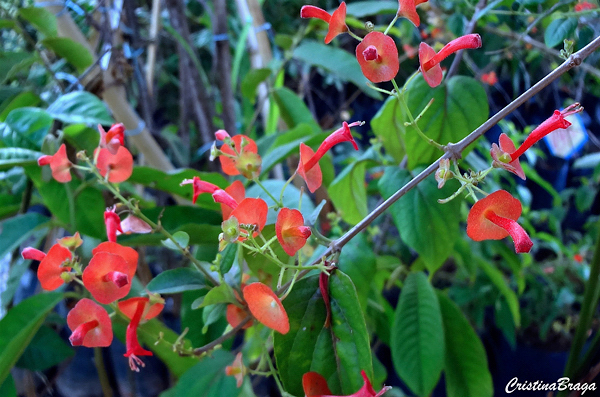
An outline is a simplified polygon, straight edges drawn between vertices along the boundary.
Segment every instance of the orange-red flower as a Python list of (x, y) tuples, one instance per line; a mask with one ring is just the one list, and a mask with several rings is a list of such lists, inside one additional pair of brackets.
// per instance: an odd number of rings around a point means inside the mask
[(364, 39), (359, 43), (356, 49), (356, 54), (357, 60), (365, 77), (374, 83), (389, 81), (393, 79), (397, 74), (399, 70), (399, 60), (397, 47), (393, 39), (389, 36), (377, 31), (373, 31), (366, 35)]
[(113, 242), (103, 242), (96, 247), (92, 250), (92, 254), (95, 255), (102, 252), (105, 252), (117, 255), (121, 257), (126, 261), (127, 267), (135, 269), (137, 267), (139, 255), (137, 251), (130, 247), (123, 246), (117, 243)]
[(66, 147), (63, 143), (59, 148), (57, 152), (53, 156), (47, 155), (41, 156), (38, 160), (38, 165), (41, 166), (50, 165), (52, 171), (52, 175), (55, 180), (62, 183), (66, 183), (71, 181), (71, 177), (70, 170), (73, 165), (67, 158)]
[(288, 316), (280, 300), (274, 292), (266, 285), (260, 282), (256, 282), (246, 286), (243, 290), (244, 299), (247, 303), (250, 311), (255, 318), (262, 324), (283, 334), (289, 332), (290, 326)]
[(82, 279), (85, 286), (95, 299), (102, 304), (109, 304), (124, 297), (128, 294), (131, 287), (131, 282), (136, 271), (137, 264), (128, 263), (122, 256), (104, 251), (102, 251), (95, 254), (83, 272)]
[(98, 150), (96, 166), (100, 174), (105, 178), (108, 173), (108, 181), (114, 183), (118, 183), (126, 181), (131, 175), (133, 171), (133, 158), (130, 152), (124, 146), (120, 146), (115, 154), (112, 154), (110, 150), (105, 148), (95, 149)]
[[(224, 189), (224, 190), (229, 196), (233, 198), (236, 203), (240, 203), (241, 201), (245, 199), (245, 190), (244, 186), (242, 182), (238, 180), (236, 180), (229, 186)], [(230, 215), (234, 208), (224, 203), (221, 203), (221, 207), (222, 215), (224, 220), (229, 219)]]
[(360, 389), (351, 395), (343, 396), (338, 396), (332, 395), (325, 378), (321, 375), (315, 372), (309, 372), (304, 374), (302, 380), (303, 387), (306, 397), (381, 397), (386, 392), (392, 388), (391, 386), (384, 386), (378, 393), (374, 389), (364, 370), (361, 370), (361, 376), (363, 377), (364, 383)]
[(259, 198), (244, 198), (231, 213), (230, 217), (235, 217), (238, 221), (240, 225), (252, 226), (255, 230), (253, 234), (255, 237), (263, 229), (266, 223), (268, 210), (268, 206), (266, 202)]
[(350, 128), (356, 126), (362, 125), (364, 122), (354, 122), (350, 124), (344, 121), (342, 127), (331, 134), (321, 143), (316, 153), (309, 147), (301, 143), (300, 146), (300, 157), (297, 172), (305, 181), (310, 192), (312, 193), (322, 185), (322, 174), (318, 162), (332, 147), (339, 143), (346, 142), (351, 142), (357, 151), (358, 147), (351, 133)]
[(596, 8), (597, 7), (593, 4), (587, 1), (584, 1), (577, 4), (576, 4), (574, 8), (575, 12), (579, 12)]
[[(70, 271), (71, 267), (65, 265), (73, 258), (70, 250), (58, 244), (54, 244), (40, 262), (37, 273), (38, 278), (43, 289), (48, 290), (54, 290), (61, 286), (65, 281), (62, 277), (62, 273)], [(28, 255), (33, 258), (33, 250), (28, 251)], [(37, 258), (41, 257), (40, 250), (35, 253)]]
[(504, 133), (502, 133), (499, 138), (499, 146), (493, 143), (490, 152), (491, 156), (493, 160), (492, 165), (496, 168), (502, 168), (518, 176), (525, 181), (526, 178), (518, 158), (512, 160), (510, 155), (515, 152), (516, 149), (514, 144), (510, 138)]
[(473, 49), (480, 48), (482, 44), (481, 37), (477, 34), (468, 34), (453, 40), (444, 46), (438, 53), (426, 43), (422, 42), (419, 47), (419, 53), (420, 69), (426, 82), (433, 88), (439, 85), (443, 78), (443, 73), (439, 63), (450, 55), (460, 50), (467, 49)]
[(242, 359), (242, 354), (240, 351), (236, 356), (231, 366), (227, 366), (225, 369), (226, 376), (234, 376), (236, 380), (236, 384), (238, 388), (242, 386), (244, 376), (247, 372), (247, 368), (244, 365)]
[(286, 253), (291, 256), (295, 255), (297, 251), (303, 247), (311, 233), (310, 227), (304, 226), (304, 220), (301, 212), (295, 209), (282, 208), (279, 213), (275, 226), (276, 234), (279, 242)]
[(429, 1), (427, 0), (399, 0), (399, 7), (397, 13), (398, 17), (405, 17), (417, 27), (420, 25), (420, 18), (416, 10), (416, 6), (420, 4)]
[(193, 184), (193, 203), (196, 203), (198, 196), (203, 193), (208, 193), (212, 194), (214, 201), (223, 205), (223, 204), (233, 209), (237, 207), (238, 203), (228, 192), (209, 182), (203, 181), (198, 177), (194, 175), (193, 179), (186, 179), (181, 182), (180, 185), (181, 186), (188, 184)]
[(504, 190), (499, 190), (476, 202), (470, 210), (467, 221), (467, 235), (475, 241), (492, 240), (500, 240), (510, 235), (514, 242), (516, 253), (526, 253), (530, 251), (533, 244), (526, 231), (516, 222), (520, 216), (522, 211), (521, 203), (509, 193)]
[(346, 16), (346, 6), (345, 2), (342, 2), (332, 15), (331, 15), (322, 9), (311, 5), (306, 5), (301, 8), (301, 18), (315, 18), (320, 19), (328, 23), (328, 32), (324, 41), (327, 44), (331, 42), (337, 35), (348, 32), (348, 28), (345, 22)]
[(112, 208), (107, 208), (104, 214), (104, 219), (107, 235), (108, 241), (113, 242), (117, 242), (117, 231), (123, 233), (121, 226), (121, 222), (119, 217), (116, 213), (116, 206), (110, 207)]
[(89, 299), (83, 297), (67, 315), (67, 323), (72, 333), (69, 339), (73, 346), (98, 347), (105, 347), (110, 346), (113, 338), (112, 325), (109, 315), (103, 307)]
[(158, 315), (164, 306), (164, 302), (160, 302), (151, 304), (149, 298), (132, 298), (119, 303), (118, 308), (131, 320), (127, 328), (126, 335), (126, 352), (124, 356), (129, 358), (129, 363), (131, 370), (139, 372), (139, 366), (144, 367), (145, 365), (139, 356), (152, 356), (153, 352), (143, 349), (139, 342), (137, 336), (137, 330), (142, 319), (148, 320)]
[[(230, 138), (225, 137), (227, 142), (233, 142), (234, 148), (231, 148), (229, 144), (225, 143), (220, 149), (223, 154), (219, 155), (220, 162), (224, 173), (232, 176), (241, 174), (248, 179), (252, 179), (256, 177), (260, 174), (262, 160), (258, 153), (258, 149), (255, 141), (245, 135), (236, 135)], [(217, 136), (224, 136), (223, 133)]]
[[(228, 304), (226, 311), (226, 319), (230, 326), (234, 328), (238, 326), (246, 317), (249, 314), (243, 309), (234, 304)], [(253, 324), (253, 320), (249, 320), (241, 329), (247, 329)]]
[(482, 82), (491, 86), (495, 85), (498, 81), (498, 79), (495, 71), (490, 71), (492, 72), (486, 73), (481, 75), (481, 80)]
[(120, 146), (124, 145), (124, 134), (125, 128), (123, 124), (119, 123), (112, 125), (107, 133), (99, 123), (98, 125), (98, 129), (100, 133), (100, 137), (99, 148), (106, 148), (112, 155), (116, 155)]

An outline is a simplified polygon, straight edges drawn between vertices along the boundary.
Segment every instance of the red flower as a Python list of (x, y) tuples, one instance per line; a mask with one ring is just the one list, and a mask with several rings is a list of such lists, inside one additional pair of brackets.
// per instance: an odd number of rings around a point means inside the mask
[(303, 387), (306, 397), (379, 397), (392, 388), (391, 386), (384, 386), (379, 392), (375, 392), (370, 381), (367, 376), (364, 370), (361, 370), (361, 375), (364, 380), (363, 386), (356, 392), (347, 396), (333, 396), (327, 385), (325, 378), (316, 372), (309, 372), (304, 374), (302, 379)]
[(315, 154), (308, 146), (300, 143), (300, 159), (297, 171), (300, 176), (306, 181), (309, 191), (312, 193), (321, 186), (322, 180), (322, 176), (318, 161), (334, 146), (339, 143), (351, 141), (356, 151), (358, 147), (351, 133), (350, 128), (364, 124), (364, 122), (354, 122), (350, 124), (344, 121), (342, 127), (331, 134), (323, 141)]
[(120, 256), (124, 259), (129, 269), (134, 269), (137, 267), (139, 255), (136, 250), (130, 247), (126, 247), (114, 242), (102, 242), (97, 247), (92, 250), (92, 254), (95, 255), (99, 253), (104, 252)]
[(359, 43), (356, 49), (356, 57), (363, 73), (371, 82), (376, 83), (393, 80), (399, 70), (399, 64), (398, 51), (394, 40), (390, 37), (380, 32), (375, 31), (366, 35), (364, 39)]
[(260, 174), (261, 164), (261, 158), (258, 154), (257, 146), (254, 140), (244, 135), (237, 135), (230, 138), (234, 145), (235, 150), (231, 148), (229, 144), (224, 144), (220, 149), (224, 154), (219, 156), (222, 168), (225, 174), (233, 176), (241, 174), (248, 179), (252, 179)]
[[(237, 203), (240, 203), (245, 197), (245, 190), (244, 186), (242, 182), (237, 180), (223, 190)], [(222, 215), (224, 220), (229, 219), (231, 213), (235, 207), (232, 207), (224, 203), (221, 203), (221, 207)]]
[(24, 249), (23, 249), (21, 255), (22, 253), (22, 258), (26, 260), (33, 260), (40, 261), (40, 262), (46, 257), (45, 253), (39, 250), (32, 247), (28, 247)]
[(290, 328), (288, 316), (280, 300), (274, 292), (266, 285), (259, 282), (255, 282), (245, 287), (242, 292), (249, 309), (253, 316), (262, 324), (283, 334), (286, 334)]
[(67, 323), (72, 333), (69, 339), (73, 346), (98, 347), (105, 347), (110, 346), (113, 338), (112, 325), (109, 315), (103, 307), (89, 299), (83, 297), (67, 315)]
[(146, 366), (138, 356), (153, 356), (152, 352), (144, 349), (140, 346), (137, 336), (137, 329), (142, 319), (149, 319), (158, 315), (164, 306), (164, 303), (156, 303), (151, 306), (149, 298), (132, 298), (119, 303), (119, 308), (125, 315), (131, 319), (126, 332), (126, 352), (124, 356), (129, 358), (129, 363), (131, 370), (139, 372), (139, 366)]
[(491, 86), (495, 85), (498, 81), (497, 75), (496, 75), (495, 71), (491, 71), (491, 72), (484, 74), (481, 75), (481, 80), (482, 82)]
[(574, 10), (577, 12), (582, 12), (580, 11), (588, 10), (596, 8), (595, 5), (589, 2), (585, 1), (584, 1), (575, 5)]
[[(245, 310), (239, 307), (234, 304), (228, 304), (226, 311), (226, 319), (230, 326), (233, 328), (237, 327), (246, 317), (249, 314)], [(246, 329), (253, 325), (253, 320), (249, 320), (241, 329)]]
[(71, 181), (71, 177), (70, 170), (73, 165), (67, 158), (66, 148), (65, 144), (62, 144), (54, 155), (50, 156), (50, 155), (41, 156), (38, 160), (38, 165), (41, 166), (50, 165), (52, 171), (52, 175), (55, 180), (62, 183), (66, 183)]
[(301, 18), (317, 18), (323, 20), (329, 25), (327, 34), (324, 41), (327, 44), (331, 42), (337, 35), (348, 32), (348, 28), (345, 22), (346, 14), (346, 6), (345, 2), (342, 2), (332, 15), (331, 15), (322, 9), (311, 5), (306, 5), (301, 8)]
[(419, 53), (420, 69), (426, 81), (432, 88), (438, 86), (441, 82), (443, 78), (442, 70), (439, 63), (451, 54), (460, 50), (480, 48), (482, 44), (481, 37), (477, 34), (471, 34), (462, 36), (450, 42), (437, 53), (427, 44), (422, 42), (419, 47)]
[(502, 133), (499, 138), (499, 146), (493, 143), (490, 152), (491, 156), (493, 159), (492, 165), (496, 168), (502, 168), (518, 176), (525, 181), (526, 178), (518, 158), (512, 160), (510, 155), (516, 150), (513, 141), (504, 133)]
[(277, 238), (286, 253), (291, 256), (295, 255), (297, 251), (303, 247), (311, 233), (310, 227), (304, 226), (304, 220), (302, 214), (297, 209), (282, 208), (278, 215), (275, 227)]
[(582, 111), (583, 109), (579, 103), (574, 103), (561, 111), (555, 110), (552, 116), (547, 119), (531, 132), (519, 148), (510, 154), (511, 162), (519, 158), (524, 152), (541, 139), (548, 134), (558, 129), (567, 129), (571, 124), (565, 117)]
[[(55, 290), (66, 282), (62, 277), (62, 273), (72, 270), (70, 266), (64, 266), (73, 258), (70, 250), (58, 244), (54, 244), (39, 264), (37, 274), (38, 278), (43, 289), (48, 290)], [(28, 251), (28, 256), (33, 259), (33, 251)], [(36, 258), (42, 257), (41, 256), (39, 251), (35, 252)]]
[(235, 217), (238, 221), (240, 225), (244, 225), (253, 226), (255, 230), (253, 234), (255, 237), (263, 229), (266, 223), (268, 210), (268, 206), (265, 201), (259, 198), (244, 198), (231, 213), (231, 217)]
[(225, 368), (225, 372), (227, 376), (234, 376), (236, 380), (236, 384), (238, 388), (242, 386), (244, 376), (247, 372), (247, 370), (243, 363), (242, 358), (242, 354), (243, 353), (239, 352), (233, 362), (232, 365)]
[(105, 178), (108, 173), (108, 181), (112, 183), (119, 183), (127, 180), (131, 175), (133, 171), (133, 158), (130, 152), (124, 146), (120, 146), (115, 154), (112, 154), (110, 150), (105, 148), (95, 149), (100, 151), (97, 157), (96, 167), (97, 167), (101, 175)]
[(100, 133), (100, 137), (99, 148), (106, 148), (112, 155), (116, 155), (119, 149), (124, 143), (124, 134), (125, 128), (123, 124), (120, 123), (112, 125), (108, 132), (105, 132), (102, 126), (98, 123), (98, 129)]
[(416, 6), (429, 0), (399, 0), (399, 7), (397, 13), (398, 17), (405, 17), (417, 27), (420, 25), (420, 18), (416, 10)]
[(113, 242), (117, 242), (117, 231), (123, 233), (121, 226), (121, 222), (119, 217), (116, 213), (116, 206), (110, 207), (112, 208), (107, 208), (104, 214), (104, 220), (107, 232), (108, 241)]
[(83, 272), (82, 279), (85, 286), (95, 299), (100, 303), (105, 304), (109, 304), (126, 296), (130, 291), (132, 279), (136, 271), (137, 263), (128, 263), (124, 258), (119, 255), (107, 252), (97, 252), (90, 261), (88, 265)]
[(238, 203), (231, 195), (217, 186), (209, 182), (203, 181), (198, 177), (196, 176), (191, 179), (186, 179), (181, 182), (180, 186), (188, 184), (193, 184), (193, 203), (196, 203), (198, 196), (203, 193), (211, 193), (215, 202), (223, 204), (231, 208), (237, 207)]
[(534, 245), (524, 229), (515, 221), (520, 217), (522, 210), (521, 203), (507, 192), (502, 189), (491, 194), (474, 204), (469, 213), (467, 221), (467, 235), (475, 241), (492, 240), (500, 240), (510, 235), (514, 242), (516, 253), (528, 253)]

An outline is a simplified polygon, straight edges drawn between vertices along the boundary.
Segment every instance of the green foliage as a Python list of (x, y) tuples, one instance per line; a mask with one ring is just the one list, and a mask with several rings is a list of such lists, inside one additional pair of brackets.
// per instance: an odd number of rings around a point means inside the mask
[(52, 125), (53, 121), (51, 115), (42, 109), (31, 107), (25, 107), (12, 110), (7, 116), (4, 126), (0, 125), (2, 132), (1, 138), (4, 145), (11, 147), (15, 147), (34, 150), (39, 150)]
[(241, 88), (242, 95), (251, 101), (251, 103), (255, 103), (256, 91), (257, 87), (271, 75), (271, 70), (267, 68), (261, 68), (259, 69), (253, 69), (248, 72), (244, 77), (242, 81)]
[[(489, 111), (487, 96), (484, 89), (479, 82), (472, 78), (464, 76), (455, 76), (446, 80), (439, 86), (432, 90), (421, 76), (417, 76), (410, 82), (405, 96), (409, 109), (414, 116), (418, 115), (433, 97), (434, 102), (418, 122), (419, 128), (430, 138), (442, 145), (451, 142), (455, 143), (459, 141), (487, 120)], [(400, 122), (400, 128), (405, 127), (405, 147), (408, 158), (408, 168), (413, 169), (419, 165), (427, 165), (438, 159), (442, 153), (419, 136), (412, 126), (406, 127)], [(463, 157), (470, 151), (464, 150)]]
[(366, 159), (352, 162), (339, 174), (329, 186), (329, 192), (331, 199), (343, 220), (349, 224), (354, 225), (361, 221), (368, 213), (367, 200), (367, 195), (365, 181), (366, 169), (376, 164), (373, 160)]
[(0, 328), (2, 331), (0, 334), (0, 384), (2, 384), (9, 375), (10, 370), (25, 350), (43, 323), (46, 316), (63, 297), (62, 293), (56, 292), (52, 292), (35, 295), (21, 302), (10, 310), (5, 317), (0, 320)]
[(301, 378), (303, 374), (310, 371), (318, 372), (327, 379), (331, 390), (336, 394), (350, 394), (355, 392), (362, 386), (361, 369), (365, 371), (371, 380), (373, 375), (368, 334), (354, 285), (348, 276), (337, 269), (330, 278), (329, 289), (331, 305), (331, 327), (325, 329), (326, 309), (318, 287), (318, 276), (312, 276), (299, 281), (283, 303), (290, 319), (290, 331), (285, 335), (274, 333), (274, 349), (281, 378), (286, 390), (295, 396), (303, 393)]
[(493, 396), (493, 388), (491, 375), (488, 369), (488, 364), (484, 347), (481, 341), (456, 304), (443, 294), (438, 291), (437, 296), (442, 316), (445, 341), (445, 355), (444, 366), (447, 397), (482, 397)]
[(350, 277), (356, 288), (358, 298), (364, 311), (367, 309), (367, 301), (371, 288), (371, 284), (376, 272), (376, 256), (373, 252), (371, 247), (366, 237), (366, 233), (361, 233), (354, 238), (347, 244), (344, 247), (340, 255), (338, 266), (342, 271)]
[(95, 125), (99, 124), (104, 125), (110, 125), (115, 122), (108, 111), (106, 104), (96, 96), (90, 93), (83, 91), (77, 91), (62, 95), (57, 99), (48, 107), (47, 111), (52, 117), (65, 123), (72, 123), (70, 124), (81, 123)]
[(179, 247), (187, 248), (190, 238), (186, 232), (182, 231), (176, 231), (172, 236), (175, 242), (168, 238), (161, 241), (162, 245), (170, 249), (175, 251), (179, 251)]
[(379, 1), (375, 2), (369, 1), (360, 1), (352, 2), (347, 5), (346, 13), (357, 18), (363, 18), (369, 16), (384, 14), (392, 14), (398, 11), (398, 1), (388, 0), (386, 1)]
[(0, 223), (0, 229), (2, 232), (0, 235), (0, 257), (4, 257), (8, 253), (17, 248), (21, 243), (25, 241), (33, 234), (35, 230), (40, 228), (48, 223), (49, 219), (41, 214), (33, 213), (25, 213), (5, 220)]
[(74, 66), (78, 73), (83, 73), (87, 68), (93, 64), (94, 59), (86, 47), (79, 43), (69, 38), (63, 37), (50, 37), (41, 41), (42, 44), (54, 52), (59, 56)]
[(545, 45), (551, 48), (563, 43), (563, 39), (567, 39), (572, 37), (578, 24), (578, 19), (575, 17), (571, 17), (567, 18), (561, 18), (553, 20), (547, 27), (544, 36)]
[(382, 142), (386, 153), (393, 158), (395, 162), (399, 164), (402, 160), (406, 153), (404, 140), (405, 138), (406, 128), (403, 123), (406, 117), (402, 108), (396, 97), (390, 96), (372, 119), (370, 124), (373, 132)]
[(396, 311), (392, 328), (391, 346), (392, 358), (395, 369), (405, 383), (419, 396), (429, 396), (438, 381), (444, 365), (444, 333), (441, 310), (434, 290), (424, 273), (419, 272), (410, 274), (405, 281)]
[[(436, 200), (449, 196), (453, 191), (449, 183), (443, 188), (438, 190), (435, 180), (430, 177), (399, 199), (390, 209), (395, 224), (404, 242), (419, 254), (428, 270), (434, 273), (450, 255), (455, 242), (459, 237), (460, 213), (458, 209), (458, 201), (454, 200), (442, 205)], [(390, 167), (385, 169), (384, 175), (379, 182), (379, 188), (382, 194), (386, 198), (390, 197), (400, 187), (412, 179), (412, 175), (408, 171), (395, 167)]]
[(165, 270), (151, 280), (146, 287), (150, 292), (162, 294), (173, 293), (177, 293), (185, 291), (203, 289), (207, 287), (205, 277), (198, 270), (190, 268), (177, 268), (175, 269)]
[(39, 329), (15, 365), (21, 368), (25, 368), (32, 371), (44, 371), (56, 365), (73, 356), (75, 352), (54, 330), (47, 326), (42, 326)]
[(27, 7), (25, 8), (20, 8), (18, 11), (19, 16), (26, 20), (47, 37), (52, 37), (57, 36), (57, 19), (53, 14), (43, 7)]
[(278, 107), (281, 117), (290, 129), (296, 128), (299, 124), (304, 123), (309, 125), (314, 133), (320, 132), (320, 128), (314, 119), (309, 109), (299, 97), (292, 91), (288, 88), (282, 87), (272, 91), (271, 95)]
[(32, 92), (28, 91), (24, 91), (15, 96), (8, 99), (4, 101), (0, 107), (1, 110), (0, 115), (0, 122), (5, 122), (8, 115), (12, 110), (19, 108), (26, 107), (31, 107), (36, 106), (42, 101), (37, 95)]

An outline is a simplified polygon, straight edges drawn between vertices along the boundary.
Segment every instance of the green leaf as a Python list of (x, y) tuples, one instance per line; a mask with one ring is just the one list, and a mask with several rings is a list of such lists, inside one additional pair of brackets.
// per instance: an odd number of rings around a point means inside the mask
[(37, 95), (32, 92), (28, 91), (24, 91), (13, 97), (7, 100), (2, 105), (0, 115), (0, 122), (4, 122), (9, 113), (13, 110), (18, 108), (27, 107), (31, 107), (36, 106), (42, 101)]
[[(281, 269), (277, 264), (270, 261), (261, 254), (255, 253), (245, 248), (244, 247), (243, 256), (250, 270), (255, 274), (266, 273), (272, 275), (275, 281)], [(279, 260), (284, 263), (288, 263), (290, 258), (285, 252), (279, 243), (275, 243), (270, 246)], [(269, 240), (275, 236), (275, 224), (268, 224), (261, 232), (265, 239)]]
[(240, 396), (243, 389), (238, 389), (236, 385), (236, 379), (232, 376), (226, 376), (225, 371), (225, 367), (233, 363), (234, 357), (232, 353), (221, 350), (216, 350), (211, 355), (204, 358), (197, 364), (191, 368), (180, 378), (175, 387), (173, 395), (179, 397), (216, 397), (227, 396), (235, 397)]
[(367, 86), (368, 81), (363, 74), (354, 54), (333, 46), (322, 43), (312, 40), (303, 40), (301, 45), (296, 48), (293, 53), (293, 57), (310, 65), (322, 68), (341, 79), (353, 83), (367, 95), (378, 100), (382, 98), (381, 94)]
[(360, 233), (347, 243), (342, 250), (339, 259), (338, 267), (350, 277), (356, 288), (357, 294), (363, 310), (367, 310), (367, 300), (371, 288), (371, 284), (376, 272), (376, 257), (368, 243), (365, 233)]
[[(56, 218), (65, 225), (71, 225), (71, 232), (78, 231), (83, 234), (100, 239), (105, 238), (106, 234), (104, 223), (103, 215), (105, 208), (105, 202), (101, 191), (95, 187), (91, 186), (87, 186), (81, 190), (78, 189), (81, 184), (80, 180), (74, 179), (67, 184), (60, 183), (51, 178), (47, 180), (42, 177), (42, 168), (36, 165), (26, 167), (26, 173), (30, 177), (41, 196), (44, 203)], [(73, 196), (77, 190), (79, 194)], [(74, 204), (71, 209), (71, 200)]]
[(62, 95), (51, 104), (47, 110), (52, 117), (66, 123), (74, 124), (75, 123), (81, 123), (90, 124), (94, 126), (98, 124), (107, 125), (111, 125), (114, 121), (109, 112), (104, 102), (93, 94), (83, 91), (78, 91)]
[(0, 148), (0, 170), (6, 170), (16, 166), (37, 165), (37, 159), (43, 155), (41, 152), (15, 147), (7, 147), (5, 148)]
[(403, 124), (406, 117), (396, 97), (391, 96), (387, 99), (371, 121), (371, 128), (376, 137), (380, 139), (387, 154), (389, 155), (399, 164), (402, 160), (406, 152), (404, 140), (406, 128)]
[(42, 324), (46, 316), (63, 297), (62, 293), (53, 292), (35, 295), (21, 302), (10, 310), (0, 322), (0, 328), (2, 331), (0, 334), (0, 384), (3, 383), (9, 374), (11, 369), (24, 351)]
[(517, 295), (510, 287), (501, 271), (500, 271), (490, 264), (485, 259), (478, 257), (472, 257), (476, 259), (478, 264), (491, 281), (505, 298), (513, 318), (515, 325), (519, 328), (521, 323), (519, 303)]
[[(390, 209), (395, 224), (404, 242), (421, 256), (427, 268), (431, 272), (436, 271), (450, 255), (455, 242), (459, 238), (460, 212), (458, 199), (445, 204), (438, 204), (437, 199), (445, 198), (453, 193), (452, 183), (448, 183), (441, 189), (437, 190), (437, 185), (433, 177), (429, 177), (399, 199)], [(379, 183), (379, 188), (383, 196), (387, 199), (412, 178), (410, 172), (394, 167), (385, 168), (384, 174)]]
[(9, 376), (5, 379), (3, 383), (0, 384), (0, 395), (4, 397), (18, 397), (17, 394), (15, 384), (13, 377), (9, 374)]
[(52, 37), (57, 36), (57, 20), (54, 14), (42, 7), (28, 7), (17, 10), (19, 15), (30, 23), (39, 31), (47, 37)]
[(0, 29), (13, 29), (16, 25), (15, 21), (11, 19), (0, 19)]
[(222, 303), (234, 303), (236, 300), (232, 288), (228, 285), (223, 283), (218, 286), (211, 288), (207, 294), (205, 295), (201, 305), (197, 307), (205, 307), (210, 305), (214, 305)]
[(578, 17), (570, 17), (568, 18), (561, 18), (553, 20), (547, 27), (544, 35), (544, 39), (546, 46), (551, 48), (563, 43), (563, 39), (567, 39), (573, 35), (578, 24)]
[[(227, 181), (221, 174), (215, 173), (200, 172), (192, 169), (180, 169), (168, 172), (158, 170), (151, 167), (135, 166), (132, 175), (127, 181), (131, 183), (138, 183), (144, 186), (174, 194), (192, 201), (193, 189), (191, 185), (180, 185), (184, 179), (191, 179), (195, 176), (199, 176), (201, 180), (212, 183), (223, 189), (230, 184)], [(205, 208), (216, 210), (220, 210), (220, 205), (215, 203), (210, 194), (200, 194), (195, 205)]]
[(445, 373), (446, 391), (448, 397), (493, 397), (493, 387), (491, 375), (489, 369), (485, 350), (481, 341), (456, 304), (439, 291), (437, 295), (441, 311), (445, 340)]
[(54, 52), (60, 57), (65, 59), (69, 63), (74, 66), (79, 73), (83, 73), (88, 67), (92, 65), (94, 61), (93, 57), (85, 46), (69, 38), (63, 37), (50, 37), (52, 38), (47, 38), (41, 41), (42, 45), (48, 48)]
[(11, 78), (14, 74), (26, 65), (30, 64), (35, 58), (31, 53), (25, 52), (0, 52), (0, 84), (4, 83), (7, 79)]
[(219, 272), (220, 270), (221, 275), (226, 275), (232, 267), (238, 254), (238, 248), (241, 247), (236, 244), (230, 244), (223, 250), (220, 265)]
[(280, 110), (281, 117), (290, 129), (297, 127), (300, 123), (305, 123), (311, 126), (312, 131), (316, 133), (321, 131), (320, 127), (314, 119), (310, 111), (301, 99), (292, 91), (286, 87), (282, 87), (272, 91), (272, 95)]
[(387, 1), (363, 1), (353, 2), (347, 5), (346, 14), (352, 16), (356, 18), (363, 18), (369, 16), (384, 14), (395, 14), (398, 10), (398, 2), (389, 0)]
[[(140, 343), (144, 345), (156, 355), (168, 368), (175, 377), (180, 377), (188, 370), (198, 363), (199, 359), (196, 357), (183, 357), (173, 350), (173, 345), (180, 336), (156, 319), (152, 319), (139, 326), (137, 334)], [(121, 316), (113, 316), (113, 331), (116, 337), (125, 343), (126, 328), (129, 322)], [(183, 338), (184, 348), (191, 348), (190, 342)], [(160, 343), (156, 343), (159, 339), (159, 335), (161, 335)]]
[(196, 290), (206, 288), (206, 282), (204, 276), (198, 270), (190, 268), (177, 268), (175, 269), (165, 270), (151, 280), (146, 287), (150, 292), (162, 294), (173, 293), (177, 293), (190, 290)]
[(318, 276), (312, 276), (297, 282), (293, 290), (283, 303), (290, 319), (290, 331), (285, 335), (274, 333), (274, 351), (283, 384), (287, 391), (294, 395), (303, 395), (302, 376), (305, 372), (316, 371), (326, 378), (333, 394), (350, 394), (356, 392), (364, 384), (359, 372), (364, 369), (371, 380), (373, 372), (368, 334), (356, 292), (350, 278), (338, 269), (330, 278), (329, 284), (332, 316), (330, 329), (323, 327), (327, 313), (318, 286)]
[(368, 214), (367, 199), (365, 180), (366, 169), (376, 164), (373, 160), (362, 160), (360, 161), (354, 161), (341, 172), (330, 185), (328, 189), (330, 197), (343, 220), (351, 225), (357, 224)]
[(391, 347), (392, 359), (397, 373), (413, 392), (419, 396), (430, 395), (438, 381), (444, 365), (444, 335), (441, 311), (435, 292), (424, 273), (420, 272), (410, 274), (405, 281), (396, 310), (392, 327)]
[(465, 18), (463, 14), (459, 13), (455, 13), (450, 16), (447, 23), (448, 27), (455, 36), (459, 37), (463, 35), (464, 35), (464, 31), (465, 25), (464, 27)]
[(256, 91), (257, 87), (271, 75), (272, 71), (268, 68), (262, 68), (258, 69), (251, 69), (244, 77), (241, 84), (241, 90), (242, 94), (245, 98), (249, 99), (252, 104), (254, 104), (256, 99)]
[(17, 367), (24, 368), (33, 371), (43, 371), (56, 365), (73, 356), (75, 352), (56, 332), (47, 326), (42, 326), (35, 335), (21, 357), (19, 359), (16, 364)]
[(2, 258), (8, 253), (14, 250), (23, 242), (28, 239), (35, 230), (48, 223), (49, 218), (37, 213), (26, 213), (5, 220), (0, 223), (0, 257)]
[(45, 137), (48, 133), (53, 123), (52, 117), (47, 112), (42, 109), (33, 107), (25, 107), (12, 110), (8, 115), (5, 121), (7, 128), (4, 128), (2, 135), (2, 142), (7, 146), (24, 148), (28, 149), (39, 150)]
[(92, 154), (98, 145), (100, 136), (97, 127), (91, 128), (84, 124), (71, 124), (63, 128), (63, 137), (68, 142), (78, 151), (83, 150), (90, 155)]
[[(486, 94), (480, 82), (470, 77), (462, 76), (455, 76), (447, 80), (439, 86), (433, 89), (428, 85), (422, 77), (418, 75), (409, 85), (406, 96), (406, 101), (411, 112), (415, 118), (423, 110), (429, 101), (433, 98), (434, 102), (417, 123), (425, 135), (442, 145), (451, 142), (458, 142), (488, 119), (489, 108)], [(405, 144), (408, 157), (408, 168), (413, 169), (418, 165), (428, 165), (439, 158), (443, 153), (419, 137), (413, 126), (406, 127)], [(469, 150), (463, 152), (464, 157)]]
[(170, 249), (175, 251), (179, 251), (179, 247), (186, 248), (190, 240), (189, 236), (186, 232), (182, 231), (174, 232), (172, 236), (174, 240), (175, 240), (177, 244), (170, 239), (162, 240), (162, 244), (166, 247)]

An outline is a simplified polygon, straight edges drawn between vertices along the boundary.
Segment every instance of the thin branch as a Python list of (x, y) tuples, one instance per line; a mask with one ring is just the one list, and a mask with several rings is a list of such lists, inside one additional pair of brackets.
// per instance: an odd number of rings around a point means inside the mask
[(218, 345), (229, 339), (235, 335), (239, 331), (251, 320), (251, 316), (248, 315), (235, 327), (218, 338), (211, 342), (201, 347), (197, 348), (193, 350), (193, 354), (198, 356), (203, 354), (213, 349)]

